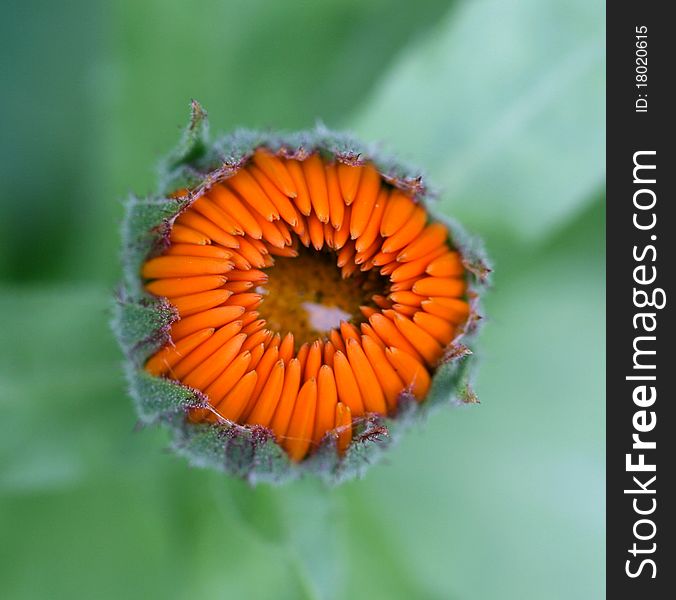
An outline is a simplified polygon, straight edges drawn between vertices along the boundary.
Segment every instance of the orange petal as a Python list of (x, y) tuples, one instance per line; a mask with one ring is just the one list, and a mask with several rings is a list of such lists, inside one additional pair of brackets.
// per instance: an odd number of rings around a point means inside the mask
[(336, 351), (339, 350), (345, 354), (346, 352), (346, 348), (342, 337), (340, 333), (336, 329), (332, 329), (329, 334), (330, 340)]
[(261, 239), (251, 239), (247, 240), (257, 249), (260, 254), (265, 255), (269, 252), (267, 243)]
[(346, 342), (348, 359), (351, 366), (361, 393), (365, 408), (369, 412), (385, 415), (387, 411), (385, 399), (382, 388), (375, 373), (368, 360), (360, 344), (361, 340), (349, 339)]
[(442, 255), (433, 260), (426, 268), (426, 273), (431, 276), (436, 277), (449, 277), (462, 276), (464, 272), (464, 268), (462, 264), (462, 260), (459, 253), (455, 251), (453, 251)]
[(301, 213), (294, 204), (295, 218), (296, 221), (295, 225), (291, 225), (292, 230), (298, 236), (302, 235), (305, 231), (306, 227), (306, 216)]
[(256, 246), (249, 240), (243, 237), (240, 241), (240, 245), (239, 252), (250, 265), (257, 268), (261, 268), (266, 265), (264, 256)]
[(215, 275), (211, 276), (201, 276), (181, 278), (165, 278), (156, 280), (151, 282), (146, 285), (146, 289), (151, 293), (158, 296), (172, 297), (188, 295), (189, 294), (212, 290), (220, 287), (227, 281), (226, 277), (221, 275)]
[(285, 367), (283, 360), (278, 360), (273, 367), (251, 413), (247, 419), (247, 423), (252, 424), (256, 424), (267, 427), (272, 419), (278, 404), (281, 394), (284, 378)]
[(372, 212), (366, 227), (355, 243), (357, 252), (362, 252), (371, 246), (379, 237), (380, 226), (389, 195), (389, 191), (385, 188), (381, 187)]
[(229, 291), (233, 293), (243, 293), (249, 290), (254, 287), (254, 282), (250, 281), (233, 281), (227, 283), (223, 285), (223, 289)]
[(411, 217), (416, 207), (415, 202), (408, 196), (399, 190), (394, 189), (391, 194), (382, 219), (380, 227), (381, 236), (388, 237), (393, 235), (402, 228)]
[(404, 383), (387, 359), (385, 352), (385, 348), (368, 335), (363, 335), (362, 341), (364, 352), (383, 389), (387, 405), (388, 411), (391, 413), (395, 411), (398, 403), (398, 396), (405, 387)]
[(328, 365), (333, 367), (333, 360), (335, 352), (335, 347), (331, 342), (327, 340), (324, 345), (324, 355), (323, 360), (324, 364)]
[(207, 197), (203, 195), (193, 203), (190, 208), (200, 214), (205, 218), (210, 220), (221, 229), (233, 235), (243, 235), (244, 229), (216, 204)]
[(213, 405), (217, 408), (220, 402), (234, 387), (247, 371), (251, 360), (251, 352), (245, 351), (239, 354), (230, 364), (217, 379), (206, 388), (205, 393), (211, 400)]
[(246, 234), (256, 239), (260, 239), (262, 235), (261, 229), (250, 210), (236, 194), (227, 188), (220, 184), (215, 184), (209, 192), (208, 196), (223, 210), (244, 230)]
[(351, 211), (351, 207), (347, 206), (345, 210), (343, 220), (343, 222), (337, 230), (334, 236), (334, 246), (337, 251), (342, 248), (350, 238), (350, 229)]
[(263, 329), (255, 332), (251, 333), (246, 341), (243, 346), (242, 350), (249, 350), (253, 352), (258, 345), (263, 344), (267, 337), (269, 330)]
[(392, 307), (392, 302), (386, 297), (379, 294), (374, 294), (371, 299), (379, 308), (383, 309), (387, 309)]
[(205, 235), (212, 240), (228, 248), (239, 248), (239, 242), (236, 236), (222, 229), (212, 221), (191, 210), (188, 210), (179, 216), (176, 223), (181, 226), (186, 226)]
[(252, 370), (257, 367), (262, 357), (265, 352), (265, 347), (263, 343), (259, 343), (259, 344), (253, 347), (251, 351), (251, 361), (248, 370)]
[[(253, 394), (252, 399), (255, 404), (274, 366), (279, 359), (279, 354), (277, 346), (270, 346), (266, 351), (260, 361), (256, 369), (258, 373), (259, 378)], [(253, 404), (244, 416), (247, 417), (253, 407)]]
[(226, 301), (232, 295), (231, 291), (220, 289), (172, 298), (171, 303), (177, 310), (181, 318), (216, 307)]
[(304, 368), (303, 375), (303, 380), (306, 381), (311, 378), (317, 379), (319, 370), (322, 363), (323, 346), (321, 340), (315, 340), (310, 346)]
[(245, 201), (247, 205), (266, 220), (271, 221), (279, 218), (280, 216), (277, 209), (251, 174), (247, 169), (241, 169), (237, 174), (225, 181), (226, 185), (235, 192)]
[(220, 327), (235, 320), (243, 314), (245, 310), (243, 306), (224, 306), (211, 309), (179, 320), (171, 325), (171, 337), (175, 342), (201, 329), (213, 327), (215, 328)]
[(266, 319), (257, 319), (241, 329), (243, 333), (247, 334), (247, 336), (251, 336), (264, 328), (266, 324)]
[(320, 222), (325, 223), (329, 221), (329, 216), (330, 212), (326, 176), (324, 164), (319, 154), (312, 154), (307, 159), (302, 162), (303, 171), (308, 188), (313, 209)]
[(205, 362), (221, 347), (241, 331), (241, 321), (235, 321), (216, 330), (214, 334), (188, 354), (170, 370), (171, 377), (178, 380), (182, 380), (195, 369)]
[(238, 421), (243, 413), (248, 404), (257, 381), (257, 375), (256, 371), (250, 371), (239, 380), (218, 406), (218, 413), (225, 419), (232, 421)]
[(368, 337), (379, 346), (380, 346), (383, 351), (387, 347), (384, 341), (380, 338), (372, 327), (369, 323), (361, 323), (360, 327), (363, 335)]
[(395, 261), (394, 261), (382, 266), (380, 269), (380, 274), (383, 276), (387, 276), (391, 274), (396, 268), (400, 264)]
[(352, 438), (352, 418), (350, 408), (341, 402), (336, 404), (335, 427), (338, 434), (337, 449), (340, 456), (343, 456), (348, 448)]
[(386, 265), (395, 261), (397, 253), (395, 252), (389, 253), (385, 253), (381, 251), (372, 258), (374, 266), (382, 266)]
[(359, 187), (361, 175), (365, 167), (359, 166), (352, 166), (342, 163), (338, 163), (337, 168), (337, 172), (340, 188), (346, 205), (350, 206), (356, 197), (357, 191)]
[(394, 234), (385, 240), (382, 246), (382, 252), (392, 252), (397, 251), (406, 246), (418, 237), (424, 228), (426, 219), (426, 213), (423, 207), (417, 206), (414, 210), (411, 216), (401, 228)]
[(323, 235), (324, 241), (328, 248), (335, 250), (334, 237), (334, 229), (330, 223), (324, 223), (323, 226)]
[(411, 291), (404, 290), (402, 291), (397, 291), (389, 294), (388, 297), (393, 303), (399, 303), (411, 306), (420, 306), (423, 301), (427, 299), (427, 296), (422, 296)]
[(281, 342), (281, 335), (278, 333), (274, 333), (273, 332), (271, 341), (269, 342), (270, 346), (275, 346), (279, 351), (279, 349)]
[(283, 238), (286, 246), (291, 246), (293, 243), (293, 237), (288, 225), (285, 221), (279, 220), (274, 222), (275, 227), (276, 226)]
[(353, 258), (355, 254), (355, 248), (353, 243), (349, 242), (342, 247), (337, 256), (337, 267), (341, 268), (350, 262)]
[(299, 349), (297, 354), (297, 358), (301, 366), (301, 372), (304, 372), (305, 367), (310, 346), (307, 342), (302, 344)]
[(323, 229), (323, 225), (314, 212), (307, 219), (310, 238), (313, 246), (317, 251), (321, 250), (324, 244)]
[(442, 254), (446, 251), (446, 247), (442, 245), (437, 248), (437, 249), (418, 259), (401, 263), (390, 275), (390, 280), (394, 282), (402, 281), (413, 277), (417, 277), (425, 273), (425, 270), (434, 259)]
[(324, 365), (318, 370), (317, 385), (317, 405), (313, 435), (313, 444), (318, 446), (326, 432), (334, 428), (335, 416), (335, 409), (337, 401), (337, 391), (334, 374), (332, 369), (329, 365)]
[(274, 223), (268, 221), (261, 216), (257, 214), (254, 217), (261, 228), (262, 232), (262, 239), (268, 243), (279, 248), (287, 246), (285, 237), (275, 225)]
[(207, 258), (227, 259), (232, 257), (232, 251), (218, 246), (210, 245), (203, 245), (188, 243), (174, 243), (165, 251), (165, 255), (186, 256), (209, 257)]
[(286, 367), (284, 380), (280, 397), (272, 422), (271, 427), (278, 441), (281, 441), (286, 434), (298, 394), (301, 381), (301, 365), (297, 358), (292, 358)]
[(287, 247), (279, 248), (275, 246), (270, 246), (270, 254), (275, 256), (288, 257), (293, 258), (298, 256), (298, 251), (291, 247)]
[(426, 331), (417, 325), (409, 318), (395, 311), (394, 321), (396, 326), (407, 339), (425, 359), (425, 360), (430, 367), (435, 366), (439, 359), (443, 353), (443, 349), (437, 340)]
[(469, 315), (469, 306), (467, 302), (456, 298), (433, 297), (428, 300), (423, 301), (421, 304), (422, 309), (426, 312), (448, 320), (453, 323), (461, 323), (465, 321)]
[(354, 263), (348, 263), (348, 264), (341, 268), (341, 275), (343, 279), (345, 279), (349, 277), (358, 270), (359, 266)]
[(309, 228), (306, 228), (303, 233), (299, 235), (299, 240), (306, 248), (310, 248), (311, 241), (309, 233)]
[(280, 345), (279, 350), (279, 355), (282, 360), (287, 364), (293, 358), (294, 350), (294, 335), (289, 331), (284, 337)]
[(458, 297), (465, 293), (466, 286), (464, 280), (457, 278), (446, 278), (428, 277), (419, 280), (413, 287), (413, 292), (426, 296), (451, 297)]
[(206, 245), (211, 243), (211, 239), (206, 235), (191, 228), (176, 224), (174, 224), (171, 229), (170, 236), (170, 241), (173, 243), (188, 243), (198, 245)]
[[(246, 259), (240, 252), (232, 250), (231, 252), (232, 256), (231, 259), (236, 269), (242, 270), (246, 270), (250, 269), (252, 265)], [(240, 247), (241, 249), (241, 244), (244, 240), (243, 236), (240, 240)]]
[(345, 209), (345, 204), (340, 187), (338, 177), (338, 168), (335, 163), (326, 164), (326, 170), (327, 190), (329, 202), (330, 220), (331, 225), (337, 229), (342, 225)]
[(212, 328), (208, 328), (196, 332), (174, 344), (170, 344), (165, 346), (151, 357), (145, 365), (145, 369), (148, 373), (158, 376), (166, 373), (189, 353), (212, 336), (215, 330)]
[(392, 310), (396, 312), (406, 316), (411, 317), (419, 311), (418, 307), (411, 306), (397, 303), (392, 306)]
[(416, 311), (413, 317), (414, 323), (424, 330), (444, 346), (448, 345), (453, 340), (455, 333), (455, 328), (453, 324), (435, 315), (422, 311)]
[(429, 374), (424, 366), (411, 355), (397, 348), (388, 348), (385, 352), (387, 358), (395, 369), (406, 386), (418, 401), (423, 400), (428, 392), (431, 382)]
[(301, 164), (295, 160), (290, 160), (286, 162), (287, 169), (293, 180), (297, 193), (295, 200), (295, 203), (299, 211), (306, 216), (310, 214), (312, 210), (312, 204), (310, 199), (310, 195)]
[(390, 284), (390, 292), (406, 291), (410, 291), (415, 283), (419, 280), (419, 276), (416, 276), (409, 279), (398, 281)]
[(356, 239), (362, 235), (368, 224), (368, 221), (373, 211), (380, 191), (381, 179), (379, 174), (373, 165), (366, 165), (362, 174), (356, 197), (352, 206), (350, 225), (350, 235), (352, 239)]
[(227, 275), (228, 281), (251, 281), (257, 284), (264, 283), (268, 280), (268, 275), (263, 271), (256, 269), (250, 269), (248, 270), (233, 270)]
[(359, 340), (360, 336), (359, 332), (355, 325), (349, 322), (345, 321), (341, 321), (340, 326), (340, 331), (343, 339), (346, 343), (351, 338), (355, 340)]
[(425, 228), (416, 238), (399, 252), (397, 259), (400, 262), (406, 262), (423, 257), (441, 247), (446, 248), (445, 244), (448, 234), (447, 227), (440, 223), (432, 223)]
[(233, 306), (242, 307), (243, 309), (252, 310), (258, 306), (262, 302), (262, 298), (261, 294), (248, 292), (233, 294), (225, 303), (226, 306)]
[(263, 149), (259, 149), (254, 153), (253, 162), (272, 180), (279, 190), (287, 196), (293, 198), (297, 196), (296, 186), (290, 174), (286, 168), (285, 162), (268, 151)]
[(296, 462), (302, 460), (307, 453), (311, 443), (316, 409), (317, 397), (317, 385), (315, 379), (310, 379), (304, 383), (298, 395), (283, 445), (291, 459)]
[(423, 358), (412, 345), (401, 333), (394, 323), (388, 318), (382, 314), (374, 314), (368, 321), (378, 336), (384, 341), (387, 346), (399, 348), (423, 362)]
[(201, 390), (206, 389), (225, 369), (239, 354), (242, 344), (246, 338), (246, 334), (238, 334), (232, 338), (214, 353), (208, 360), (204, 362), (183, 379), (181, 382), (190, 387)]
[(142, 269), (142, 276), (149, 279), (162, 278), (166, 278), (187, 277), (195, 275), (215, 275), (227, 273), (234, 267), (233, 263), (229, 260), (203, 257), (183, 256), (159, 256), (146, 261)]
[(295, 225), (297, 221), (295, 206), (290, 202), (289, 198), (281, 192), (275, 184), (267, 176), (263, 171), (252, 165), (248, 169), (264, 192), (280, 214), (281, 218), (290, 224)]
[(255, 321), (256, 321), (260, 314), (256, 311), (247, 311), (242, 315), (241, 319), (243, 328)]
[(367, 249), (357, 253), (354, 258), (354, 262), (356, 265), (360, 265), (364, 263), (374, 256), (379, 250), (381, 244), (380, 240), (375, 240)]
[(345, 355), (340, 351), (336, 351), (334, 358), (334, 370), (337, 389), (339, 399), (344, 403), (349, 406), (354, 416), (360, 416), (364, 414), (364, 404), (361, 395), (360, 389), (351, 366)]

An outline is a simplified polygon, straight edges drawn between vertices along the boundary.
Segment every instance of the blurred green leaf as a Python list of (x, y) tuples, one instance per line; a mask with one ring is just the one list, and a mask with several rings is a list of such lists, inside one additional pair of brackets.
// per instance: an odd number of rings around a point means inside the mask
[(603, 20), (603, 5), (582, 0), (543, 2), (539, 0), (481, 0), (461, 5), (413, 49), (403, 54), (356, 117), (356, 131), (365, 138), (386, 140), (390, 146), (429, 170), (435, 184), (442, 186), (441, 208), (481, 232), (508, 230), (518, 239), (544, 239), (558, 224), (574, 216), (602, 184), (605, 170), (604, 151), (604, 39), (598, 32)]
[[(0, 194), (0, 279), (9, 278), (20, 281), (42, 278), (56, 279), (66, 273), (68, 253), (73, 246), (82, 251), (76, 236), (91, 215), (92, 200), (86, 174), (89, 168), (95, 168), (100, 129), (93, 98), (92, 79), (102, 51), (99, 44), (102, 7), (99, 3), (79, 1), (59, 5), (41, 0), (9, 0), (3, 3), (3, 15), (0, 21), (0, 70), (3, 76), (3, 92), (0, 96), (0, 174), (3, 184)], [(73, 23), (77, 23), (77, 34), (73, 30)]]

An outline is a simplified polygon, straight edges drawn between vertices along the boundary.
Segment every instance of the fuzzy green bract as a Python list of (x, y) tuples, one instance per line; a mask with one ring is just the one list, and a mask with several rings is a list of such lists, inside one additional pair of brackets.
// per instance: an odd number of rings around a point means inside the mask
[[(193, 100), (190, 121), (178, 146), (160, 165), (159, 189), (155, 195), (145, 198), (132, 197), (127, 200), (122, 228), (122, 253), (123, 275), (114, 306), (113, 329), (126, 359), (126, 378), (141, 424), (166, 426), (172, 433), (171, 448), (195, 466), (215, 468), (253, 483), (262, 482), (282, 483), (310, 472), (331, 483), (337, 483), (363, 474), (408, 427), (441, 405), (463, 405), (477, 403), (470, 384), (476, 358), (471, 349), (479, 327), (479, 299), (488, 282), (490, 270), (481, 242), (469, 235), (456, 223), (435, 213), (433, 195), (420, 172), (383, 155), (375, 146), (364, 145), (347, 135), (330, 131), (320, 124), (312, 130), (287, 134), (244, 130), (210, 141), (206, 111)], [(397, 414), (387, 418), (372, 416), (355, 426), (354, 437), (344, 457), (337, 456), (335, 435), (327, 434), (319, 448), (299, 464), (292, 463), (269, 430), (259, 426), (242, 426), (235, 423), (193, 424), (185, 419), (187, 409), (206, 405), (207, 399), (198, 391), (171, 380), (150, 375), (142, 369), (145, 361), (169, 341), (169, 327), (179, 316), (166, 300), (154, 297), (144, 291), (140, 273), (142, 265), (149, 257), (161, 253), (166, 246), (173, 219), (213, 184), (234, 175), (260, 146), (289, 158), (303, 158), (318, 150), (324, 157), (349, 164), (374, 162), (385, 181), (409, 193), (425, 205), (431, 219), (443, 222), (448, 226), (452, 244), (462, 254), (467, 273), (471, 313), (462, 335), (452, 343), (434, 374), (431, 389), (424, 402), (418, 403), (409, 395), (402, 393)], [(187, 197), (173, 198), (172, 194), (182, 187), (191, 191)]]

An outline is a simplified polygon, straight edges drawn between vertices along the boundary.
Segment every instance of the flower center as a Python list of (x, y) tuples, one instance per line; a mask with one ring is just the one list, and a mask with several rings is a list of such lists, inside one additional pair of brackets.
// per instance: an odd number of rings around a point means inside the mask
[(298, 256), (294, 258), (276, 257), (274, 267), (267, 269), (268, 281), (256, 288), (256, 292), (263, 295), (263, 301), (257, 310), (266, 321), (269, 328), (284, 335), (288, 332), (292, 332), (297, 345), (325, 337), (333, 329), (339, 328), (342, 321), (348, 321), (357, 324), (366, 320), (361, 311), (360, 306), (374, 306), (371, 299), (374, 294), (383, 294), (385, 289), (385, 281), (374, 269), (363, 274), (358, 271), (344, 280), (336, 263), (336, 254), (332, 252), (308, 250), (301, 247)]

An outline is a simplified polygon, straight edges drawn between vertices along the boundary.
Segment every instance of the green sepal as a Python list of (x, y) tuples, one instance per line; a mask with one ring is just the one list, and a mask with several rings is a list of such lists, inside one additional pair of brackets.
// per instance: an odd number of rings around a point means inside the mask
[(113, 308), (113, 314), (112, 327), (120, 345), (128, 358), (138, 367), (142, 366), (146, 359), (166, 343), (170, 324), (178, 318), (177, 310), (163, 298), (156, 298), (148, 296), (134, 300), (126, 296), (123, 288)]
[(180, 420), (183, 421), (188, 407), (200, 405), (204, 402), (204, 397), (197, 391), (168, 379), (152, 376), (136, 366), (130, 366), (127, 372), (127, 377), (130, 393), (135, 401), (137, 412), (141, 423), (145, 425), (153, 424), (159, 421), (173, 421), (176, 416), (180, 416)]

